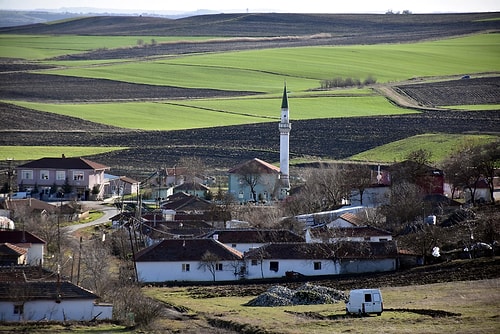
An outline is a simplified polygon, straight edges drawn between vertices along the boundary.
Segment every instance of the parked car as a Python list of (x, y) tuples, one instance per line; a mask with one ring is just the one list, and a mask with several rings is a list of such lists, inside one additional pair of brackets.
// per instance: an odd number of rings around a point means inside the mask
[(358, 289), (350, 291), (349, 298), (346, 302), (346, 314), (355, 314), (360, 316), (365, 315), (374, 314), (381, 315), (383, 311), (383, 303), (382, 294), (379, 289)]

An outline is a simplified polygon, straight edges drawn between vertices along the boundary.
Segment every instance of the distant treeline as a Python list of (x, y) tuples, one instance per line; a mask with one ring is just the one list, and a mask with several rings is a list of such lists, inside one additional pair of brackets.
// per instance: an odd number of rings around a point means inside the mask
[(321, 89), (325, 89), (343, 87), (347, 87), (358, 86), (358, 87), (372, 84), (376, 83), (376, 78), (372, 77), (373, 76), (368, 76), (365, 80), (361, 81), (361, 80), (357, 78), (353, 78), (347, 77), (349, 78), (336, 77), (332, 79), (329, 79), (321, 81)]

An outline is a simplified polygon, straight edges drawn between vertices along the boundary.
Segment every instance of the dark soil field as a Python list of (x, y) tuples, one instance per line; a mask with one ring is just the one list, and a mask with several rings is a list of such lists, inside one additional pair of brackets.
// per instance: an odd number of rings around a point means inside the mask
[[(111, 50), (98, 50), (84, 54), (61, 57), (65, 59), (98, 59), (144, 57), (155, 55), (165, 55), (274, 47), (317, 45), (368, 44), (394, 42), (406, 42), (500, 30), (500, 21), (491, 19), (497, 17), (497, 13), (473, 14), (411, 15), (323, 15), (301, 14), (228, 14), (200, 16), (176, 20), (142, 17), (94, 17), (68, 21), (49, 25), (35, 25), (0, 29), (0, 33), (51, 34), (211, 36), (234, 37), (227, 40), (216, 39), (205, 42), (178, 42)], [(89, 157), (110, 166), (112, 173), (130, 176), (140, 180), (161, 166), (173, 166), (182, 156), (195, 156), (201, 158), (209, 168), (225, 170), (245, 160), (257, 157), (270, 162), (279, 160), (279, 134), (277, 122), (181, 131), (145, 131), (122, 129), (63, 116), (31, 110), (0, 102), (0, 145), (101, 146), (124, 146), (130, 149)], [(454, 133), (500, 133), (500, 115), (498, 111), (443, 111), (434, 106), (447, 105), (500, 103), (499, 77), (479, 78), (473, 77), (467, 80), (447, 80), (442, 83), (411, 83), (392, 87), (386, 97), (397, 104), (404, 97), (408, 102), (401, 106), (422, 111), (412, 115), (294, 121), (290, 141), (290, 157), (318, 157), (324, 159), (341, 159), (378, 146), (414, 135), (431, 132)], [(34, 74), (28, 71), (44, 67), (39, 64), (9, 59), (0, 60), (0, 99), (50, 102), (137, 101), (242, 95), (258, 93), (143, 85), (105, 80)]]
[[(139, 131), (115, 128), (70, 117), (30, 110), (4, 103), (0, 105), (1, 133), (0, 145), (95, 146), (128, 146), (127, 150), (103, 154), (90, 158), (110, 166), (114, 172), (141, 179), (161, 166), (172, 166), (183, 156), (195, 156), (204, 160), (207, 166), (224, 170), (241, 162), (256, 157), (270, 162), (279, 160), (279, 134), (276, 122), (180, 131)], [(409, 115), (293, 121), (293, 130), (290, 137), (290, 157), (316, 156), (325, 159), (342, 159), (369, 149), (414, 135), (432, 132), (451, 133), (500, 133), (500, 115), (499, 111), (461, 111), (429, 110), (423, 108), (421, 113)], [(412, 96), (422, 104), (439, 104), (454, 105), (454, 97), (466, 95), (461, 80), (447, 82), (447, 93), (437, 97), (433, 90), (419, 90), (409, 86), (399, 88), (421, 94)], [(491, 103), (491, 95), (498, 102), (500, 98), (494, 91), (499, 82), (499, 78), (490, 78), (487, 90), (483, 80), (480, 91), (472, 89), (476, 103), (484, 104)], [(127, 94), (112, 89), (113, 85), (105, 80), (93, 80), (94, 84), (105, 82), (99, 89), (92, 89), (97, 95), (102, 94), (112, 98)], [(45, 96), (56, 97), (62, 101), (78, 97), (57, 87)], [(42, 98), (43, 94), (32, 85), (33, 99)], [(70, 82), (85, 85), (85, 80), (67, 78)], [(191, 92), (193, 96), (216, 92)], [(466, 82), (474, 88), (474, 78)], [(46, 86), (39, 84), (40, 90), (47, 90)], [(457, 93), (451, 94), (454, 88)], [(140, 90), (134, 90), (138, 95)], [(64, 85), (63, 79), (59, 84)]]

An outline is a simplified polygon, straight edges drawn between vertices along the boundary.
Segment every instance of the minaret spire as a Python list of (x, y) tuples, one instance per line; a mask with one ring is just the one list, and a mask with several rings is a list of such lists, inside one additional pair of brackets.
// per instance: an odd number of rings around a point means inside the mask
[(281, 110), (281, 116), (279, 125), (280, 137), (280, 169), (282, 185), (282, 195), (286, 197), (286, 194), (290, 188), (289, 179), (289, 136), (291, 129), (291, 125), (289, 119), (289, 115), (288, 100), (286, 83), (285, 81), (282, 99)]
[(288, 99), (287, 94), (286, 81), (284, 84), (284, 89), (282, 98), (282, 102), (281, 109), (288, 109)]

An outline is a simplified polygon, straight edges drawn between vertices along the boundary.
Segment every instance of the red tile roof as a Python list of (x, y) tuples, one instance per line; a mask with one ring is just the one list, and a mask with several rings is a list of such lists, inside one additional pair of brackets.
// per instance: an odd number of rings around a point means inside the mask
[(356, 226), (360, 226), (364, 224), (365, 223), (363, 219), (361, 219), (358, 215), (351, 213), (345, 213), (341, 215), (340, 218)]
[(230, 169), (228, 172), (232, 174), (247, 173), (250, 171), (253, 173), (267, 174), (280, 173), (280, 168), (266, 162), (255, 157), (254, 159), (244, 162)]
[(27, 254), (28, 250), (25, 248), (19, 247), (10, 243), (2, 243), (4, 244), (0, 244), (0, 258), (4, 255), (15, 255), (19, 256)]

